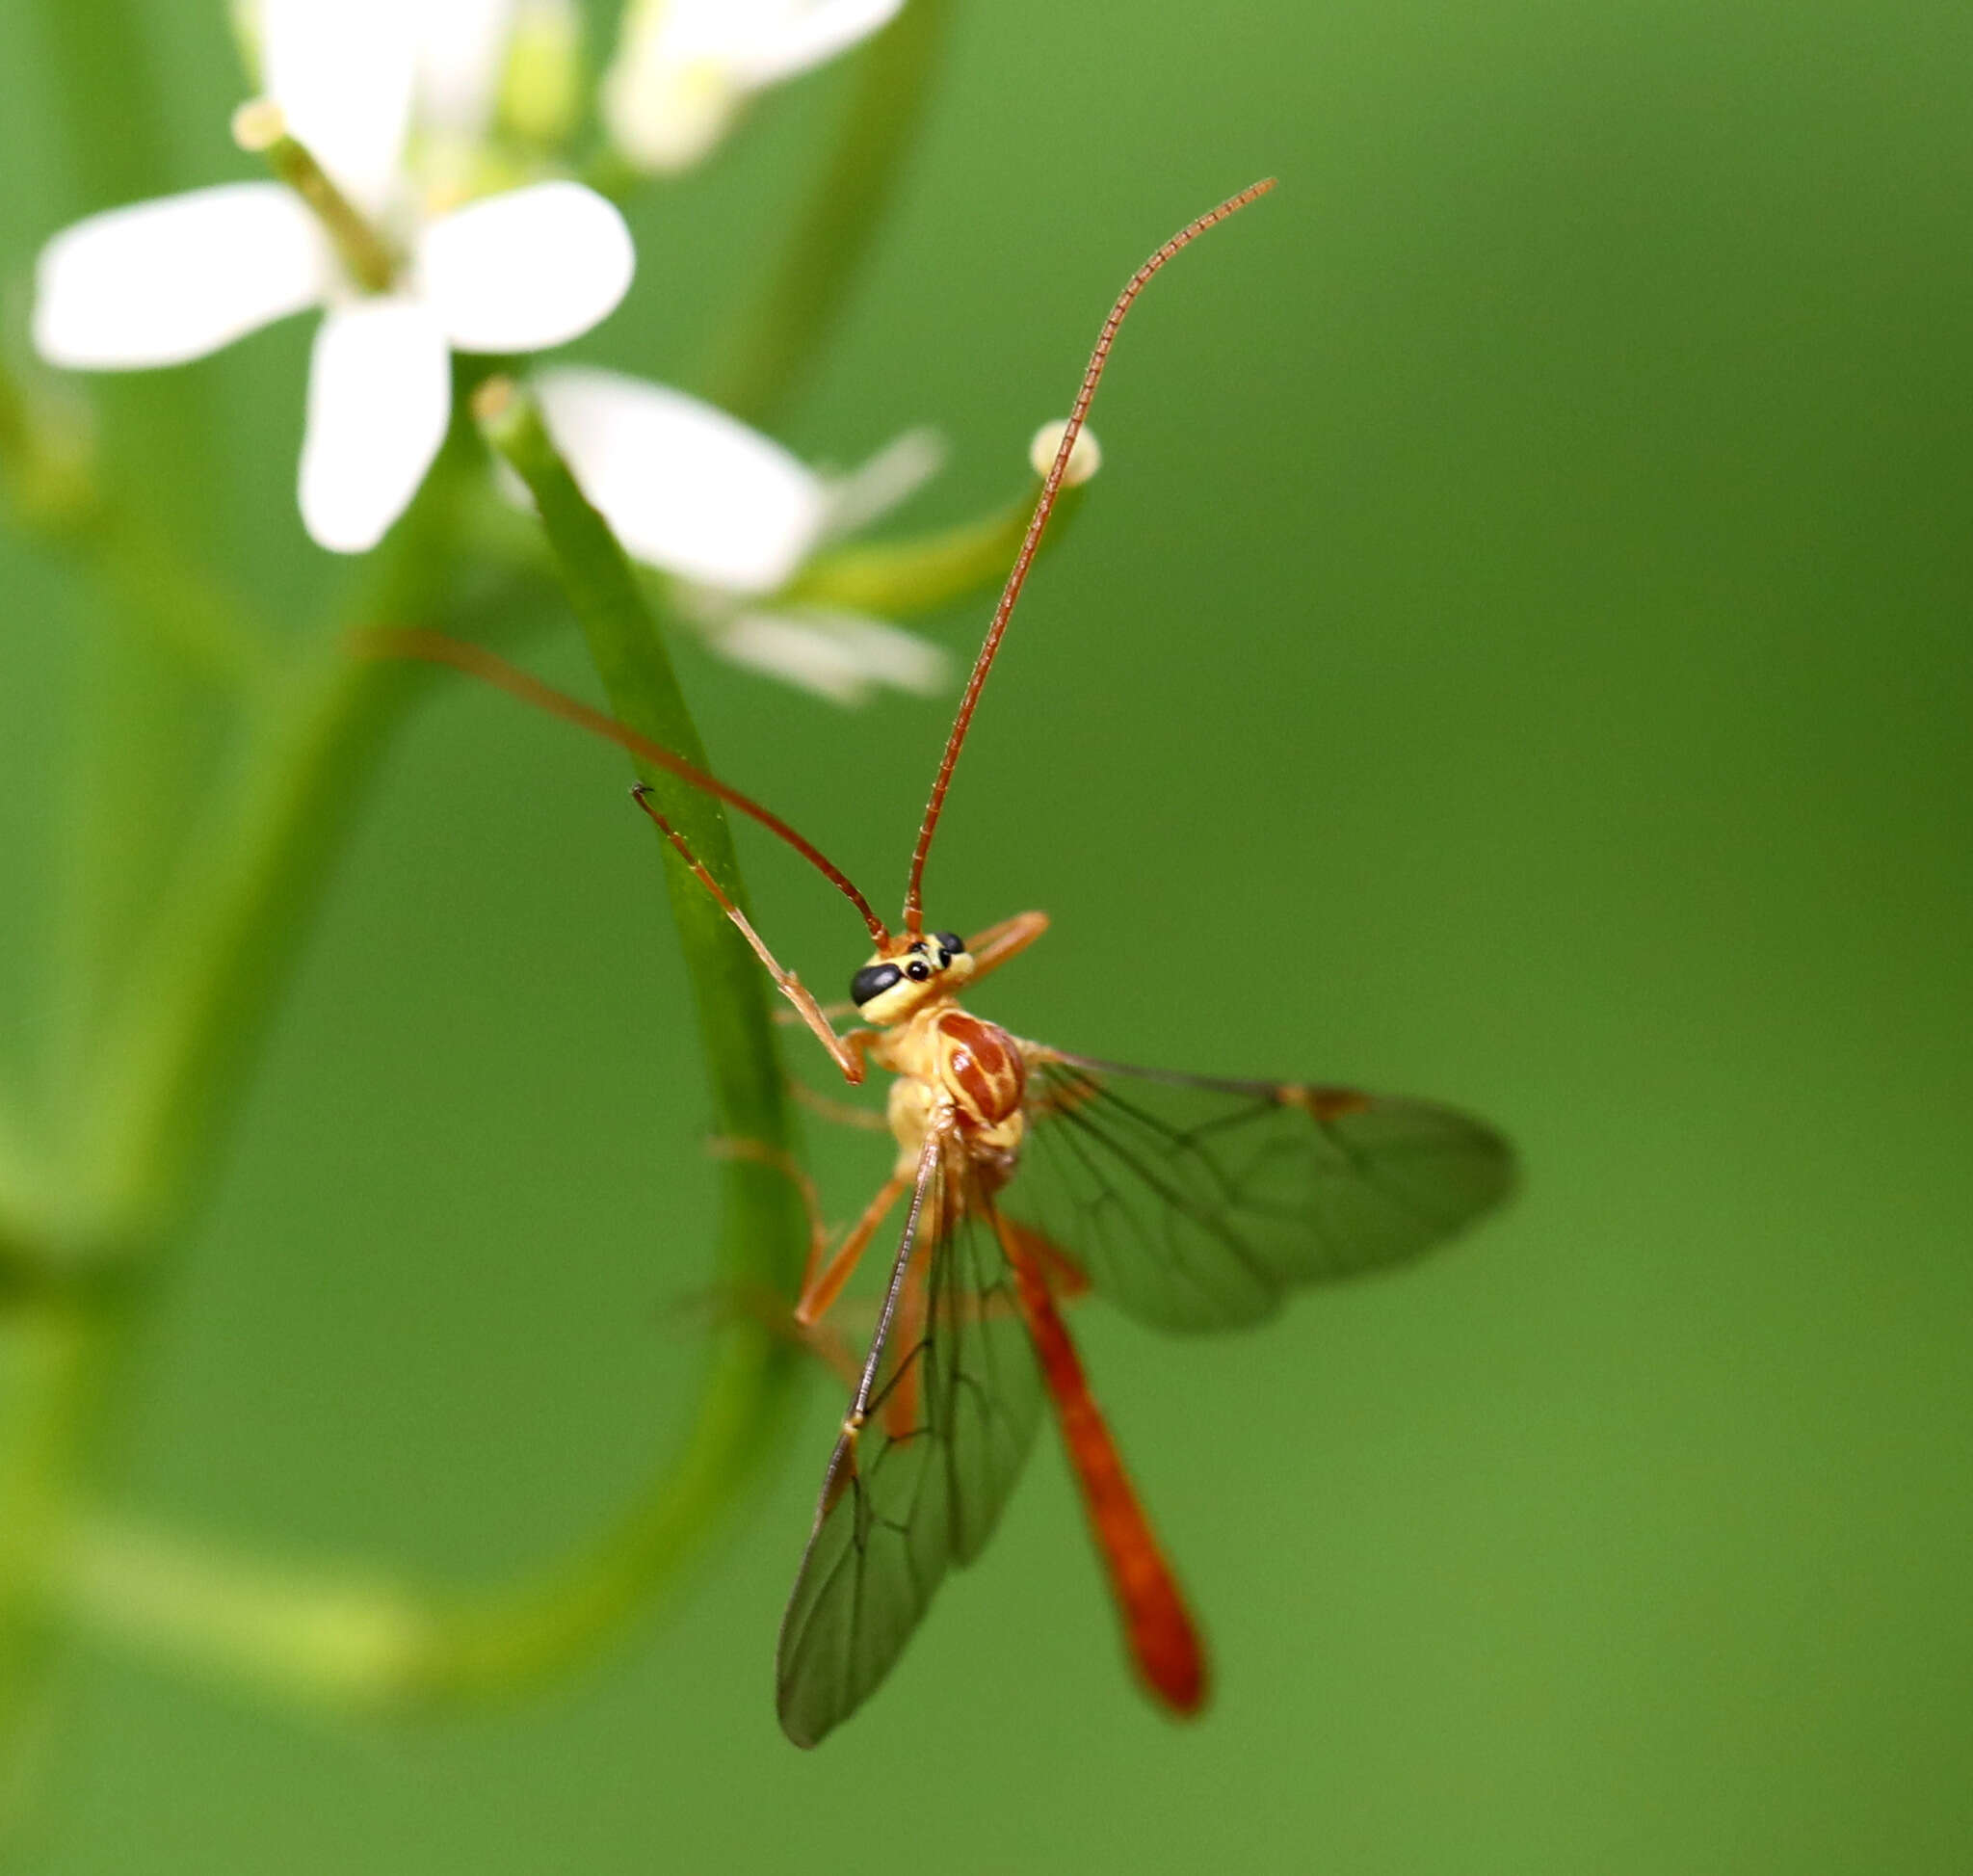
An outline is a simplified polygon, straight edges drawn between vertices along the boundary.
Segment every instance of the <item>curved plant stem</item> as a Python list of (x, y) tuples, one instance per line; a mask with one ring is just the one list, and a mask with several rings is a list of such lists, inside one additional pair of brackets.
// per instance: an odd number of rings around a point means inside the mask
[[(75, 1503), (109, 1442), (135, 1292), (123, 1279), (167, 1250), (188, 1212), (194, 1176), (211, 1161), (232, 1083), (272, 1006), (274, 990), (323, 874), (328, 841), (352, 810), (376, 743), (363, 738), (413, 679), (337, 657), (306, 657), (279, 677), (280, 695), (253, 697), (247, 754), (221, 785), (212, 816), (129, 970), (138, 996), (101, 1020), (101, 1038), (56, 1165), (27, 1195), (26, 1216), (0, 1218), (0, 1832), (12, 1825), (28, 1798), (28, 1743), (39, 1694), (52, 1572), (66, 1554)], [(444, 461), (406, 526), (408, 558), (385, 556), (393, 596), (429, 609), (436, 595), (430, 560), (442, 560), (447, 493), (459, 472)]]
[(889, 25), (858, 52), (854, 88), (845, 104), (840, 141), (805, 200), (765, 291), (750, 313), (735, 323), (705, 376), (704, 395), (748, 422), (768, 427), (783, 412), (820, 356), (893, 193), (921, 122), (950, 20), (952, 0), (911, 0)]
[[(489, 1595), (439, 1618), (422, 1678), (433, 1690), (455, 1693), (509, 1686), (578, 1651), (647, 1598), (703, 1542), (772, 1446), (789, 1402), (798, 1358), (786, 1339), (738, 1311), (717, 1337), (695, 1425), (678, 1459), (605, 1542), (536, 1585)], [(481, 405), (487, 436), (530, 487), (564, 584), (615, 714), (625, 724), (702, 768), (708, 762), (640, 584), (608, 525), (581, 494), (525, 393), (489, 383)], [(719, 1131), (785, 1157), (794, 1146), (794, 1121), (779, 1062), (765, 975), (722, 911), (668, 846), (662, 846), (671, 908), (692, 983)], [(805, 1218), (793, 1181), (756, 1159), (729, 1158), (723, 1163), (721, 1278), (734, 1294), (790, 1295), (807, 1246)], [(723, 806), (659, 768), (640, 771), (668, 817), (737, 905), (747, 902)]]
[[(85, 621), (91, 682), (83, 686), (58, 953), (65, 973), (52, 997), (61, 1017), (47, 1031), (61, 1097), (75, 1093), (98, 1001), (124, 960), (145, 896), (169, 868), (199, 790), (198, 680), (142, 635)], [(8, 1281), (0, 1296), (0, 1859), (13, 1847), (30, 1788), (42, 1683), (43, 1610), (39, 1599), (40, 1556), (96, 1429), (91, 1405), (117, 1329), (105, 1306), (13, 1281), (45, 1259), (42, 1217), (6, 1220)], [(32, 14), (44, 50), (43, 70), (68, 130), (74, 208), (102, 209), (153, 192), (170, 170), (155, 62), (145, 54), (145, 21), (133, 0), (39, 0)], [(103, 436), (122, 471), (118, 494), (176, 539), (197, 541), (206, 526), (206, 386), (189, 373), (98, 386)], [(11, 494), (39, 519), (60, 525), (91, 492), (67, 453), (38, 448), (32, 457), (13, 456)], [(11, 404), (13, 442), (45, 443), (20, 428), (37, 415), (31, 399)]]
[(273, 687), (277, 675), (275, 637), (231, 590), (211, 579), (185, 559), (170, 537), (144, 514), (124, 508), (107, 506), (96, 513), (88, 531), (74, 542), (127, 618), (191, 674), (221, 694), (252, 702)]
[[(822, 551), (776, 597), (777, 602), (817, 604), (897, 618), (934, 612), (1003, 580), (1027, 529), (1041, 487), (1039, 477), (1019, 501), (1003, 511), (926, 536), (851, 544)], [(1087, 485), (1062, 489), (1039, 552), (1053, 551), (1087, 495)]]
[[(89, 492), (86, 524), (118, 519), (110, 583), (154, 608), (150, 633), (103, 628), (74, 844), (80, 859), (65, 951), (78, 960), (68, 1000), (87, 1014), (64, 1044), (46, 1215), (0, 1224), (0, 1796), (18, 1776), (17, 1743), (35, 1705), (45, 1600), (151, 1645), (284, 1688), (367, 1703), (504, 1692), (576, 1654), (650, 1599), (699, 1549), (775, 1444), (802, 1359), (790, 1342), (738, 1309), (715, 1337), (695, 1420), (680, 1450), (601, 1540), (534, 1580), (430, 1602), (381, 1584), (260, 1570), (77, 1516), (124, 1355), (117, 1273), (156, 1263), (182, 1229), (333, 853), (394, 723), (427, 675), (319, 641), (285, 662), (197, 582), (160, 597), (155, 548), (178, 541), (173, 504), (197, 507), (198, 395), (175, 379), (103, 399), (118, 415), (118, 487)], [(842, 142), (723, 379), (726, 401), (756, 417), (783, 404), (811, 366), (901, 170), (950, 10), (948, 0), (917, 0), (864, 51)], [(729, 1294), (789, 1294), (808, 1242), (801, 1193), (781, 1171), (795, 1141), (764, 975), (718, 907), (667, 848), (662, 852), (721, 1134), (767, 1149), (723, 1160), (719, 1268)], [(705, 758), (642, 589), (607, 527), (580, 494), (525, 398), (514, 398), (487, 434), (531, 486), (558, 571), (618, 717), (697, 764)], [(161, 174), (130, 0), (41, 0), (39, 11), (80, 126), (118, 121), (118, 137), (85, 132), (88, 207), (142, 195)], [(444, 616), (474, 443), (462, 422), (381, 560), (386, 574), (360, 616), (405, 626)], [(723, 809), (663, 772), (645, 776), (665, 813), (738, 904), (746, 899)], [(201, 718), (211, 675), (227, 674), (246, 731), (229, 749)]]
[[(640, 582), (607, 523), (585, 498), (548, 436), (533, 400), (509, 381), (496, 381), (481, 400), (483, 430), (533, 493), (564, 585), (614, 712), (621, 722), (702, 769), (710, 766)], [(758, 1140), (780, 1152), (792, 1144), (792, 1118), (775, 1043), (768, 980), (723, 913), (667, 845), (663, 846), (678, 926), (687, 950), (721, 1126), (732, 1136)], [(639, 768), (660, 807), (738, 906), (748, 904), (723, 806), (662, 768)], [(736, 1191), (761, 1185), (778, 1201), (756, 1220), (775, 1237), (801, 1214), (790, 1181), (735, 1162)], [(787, 1261), (756, 1273), (782, 1285), (800, 1265), (802, 1242), (784, 1237)]]
[(434, 1705), (525, 1694), (537, 1680), (588, 1655), (633, 1615), (648, 1607), (713, 1534), (765, 1448), (788, 1377), (779, 1340), (734, 1333), (722, 1338), (687, 1443), (598, 1541), (536, 1577), (472, 1594), (428, 1595), (371, 1571), (284, 1565), (231, 1554), (99, 1515), (75, 1519), (49, 1544), (40, 1562), (51, 1605), (81, 1626), (151, 1657), (215, 1678), (248, 1684), (277, 1698), (361, 1715), (393, 1717)]
[(131, 971), (118, 1020), (92, 1068), (91, 1084), (97, 1092), (75, 1145), (69, 1188), (84, 1197), (59, 1250), (74, 1260), (122, 1257), (157, 1242), (176, 1228), (209, 1154), (326, 867), (327, 857), (381, 747), (384, 729), (412, 688), (408, 673), (377, 670), (330, 649), (312, 655), (255, 722), (224, 804), (196, 843)]
[(96, 1515), (75, 1519), (58, 1534), (46, 1560), (50, 1606), (79, 1625), (147, 1657), (215, 1679), (244, 1683), (278, 1698), (346, 1710), (371, 1711), (394, 1703), (415, 1684), (427, 1634), (426, 1619), (390, 1582), (358, 1572), (298, 1571), (213, 1552), (183, 1540)]
[[(633, 1613), (648, 1608), (721, 1528), (724, 1518), (775, 1446), (790, 1398), (797, 1356), (757, 1324), (735, 1324), (722, 1333), (699, 1393), (697, 1414), (682, 1450), (603, 1541), (531, 1583), (458, 1600), (432, 1621), (411, 1681), (423, 1695), (452, 1698), (516, 1693), (541, 1675), (583, 1657)], [(759, 1243), (750, 1252), (730, 1223), (724, 1236), (724, 1262), (759, 1261)]]
[(245, 1558), (98, 1515), (73, 1520), (35, 1559), (53, 1607), (79, 1625), (146, 1655), (213, 1678), (243, 1682), (279, 1698), (358, 1714), (393, 1716), (433, 1705), (523, 1695), (540, 1678), (585, 1657), (636, 1613), (647, 1609), (712, 1536), (769, 1444), (789, 1377), (779, 1339), (734, 1332), (722, 1337), (686, 1445), (600, 1540), (533, 1578), (469, 1595), (429, 1596), (371, 1572), (288, 1566)]
[[(24, 1534), (13, 1591), (33, 1575), (60, 1609), (142, 1647), (296, 1696), (371, 1707), (508, 1691), (582, 1652), (640, 1607), (700, 1547), (774, 1442), (800, 1361), (785, 1340), (740, 1312), (717, 1336), (685, 1445), (602, 1538), (539, 1577), (473, 1596), (422, 1599), (374, 1580), (259, 1567), (71, 1511), (78, 1460), (0, 1478), (0, 1519)], [(236, 773), (149, 938), (91, 1084), (99, 1091), (63, 1185), (86, 1197), (35, 1250), (39, 1269), (112, 1265), (149, 1255), (181, 1223), (211, 1152), (250, 1039), (258, 1033), (330, 849), (397, 712), (430, 674), (421, 668), (350, 656), (339, 644), (316, 647), (263, 701)], [(650, 614), (613, 537), (575, 489), (526, 401), (516, 400), (505, 446), (533, 487), (558, 568), (618, 714), (654, 739), (704, 760)], [(673, 868), (672, 903), (692, 977), (721, 1132), (788, 1151), (793, 1129), (759, 966), (695, 879)], [(733, 1291), (789, 1293), (806, 1247), (806, 1217), (791, 1180), (756, 1160), (724, 1163), (721, 1270)], [(367, 613), (405, 621), (435, 617), (472, 441), (462, 425), (386, 556), (391, 564)], [(745, 896), (720, 806), (658, 774), (666, 809), (736, 898)], [(20, 1398), (46, 1421), (34, 1451), (51, 1450), (92, 1417), (85, 1386), (58, 1386), (46, 1369), (25, 1374)], [(113, 1316), (77, 1316), (81, 1353), (110, 1347)]]
[[(250, 714), (243, 747), (146, 931), (88, 1071), (92, 1097), (77, 1123), (65, 1187), (76, 1197), (52, 1252), (67, 1262), (113, 1260), (141, 1254), (174, 1232), (191, 1204), (342, 832), (353, 815), (395, 721), (418, 690), (416, 674), (349, 656), (339, 639), (329, 635), (303, 648)], [(384, 552), (368, 606), (397, 618), (430, 618), (440, 601), (449, 550), (477, 448), (461, 423)]]

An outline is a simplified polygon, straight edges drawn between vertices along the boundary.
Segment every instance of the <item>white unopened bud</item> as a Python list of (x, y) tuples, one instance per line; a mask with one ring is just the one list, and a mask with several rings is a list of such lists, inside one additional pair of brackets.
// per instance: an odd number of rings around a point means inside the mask
[[(1088, 482), (1101, 467), (1102, 452), (1094, 434), (1085, 426), (1078, 434), (1069, 455), (1063, 478), (1063, 487), (1074, 487)], [(1030, 443), (1029, 460), (1037, 475), (1045, 478), (1059, 451), (1066, 427), (1065, 421), (1055, 421), (1041, 425)]]

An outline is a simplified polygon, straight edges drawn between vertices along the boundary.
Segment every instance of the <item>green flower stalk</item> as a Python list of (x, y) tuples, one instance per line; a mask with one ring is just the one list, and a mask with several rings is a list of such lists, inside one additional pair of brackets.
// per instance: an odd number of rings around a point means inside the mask
[[(923, 438), (907, 438), (848, 478), (773, 464), (727, 507), (750, 519), (770, 483), (789, 503), (768, 560), (682, 565), (615, 531), (549, 396), (489, 374), (595, 326), (623, 295), (635, 256), (618, 211), (571, 179), (569, 139), (612, 115), (580, 86), (571, 11), (560, 0), (527, 4), (490, 92), (448, 118), (434, 100), (366, 168), (350, 86), (378, 86), (380, 60), (349, 57), (330, 9), (248, 20), (257, 92), (236, 126), (274, 175), (142, 202), (166, 172), (150, 79), (120, 0), (42, 6), (60, 86), (78, 126), (117, 119), (118, 136), (77, 133), (90, 216), (49, 239), (39, 263), (33, 334), (44, 364), (95, 375), (74, 389), (0, 370), (0, 469), (11, 519), (55, 547), (92, 596), (85, 775), (66, 838), (70, 887), (58, 934), (60, 1033), (44, 1086), (0, 1090), (0, 1805), (20, 1788), (47, 1645), (65, 1624), (276, 1698), (377, 1714), (513, 1692), (590, 1651), (662, 1598), (721, 1529), (776, 1447), (802, 1359), (790, 1339), (738, 1308), (713, 1330), (688, 1427), (613, 1519), (534, 1574), (463, 1592), (324, 1565), (268, 1563), (139, 1525), (101, 1503), (134, 1331), (217, 1174), (256, 1051), (381, 758), (434, 674), (354, 649), (363, 627), (497, 634), (539, 622), (547, 573), (566, 595), (616, 718), (697, 766), (706, 762), (660, 630), (677, 616), (736, 655), (742, 626), (834, 630), (881, 681), (926, 689), (886, 618), (932, 610), (999, 579), (1027, 507), (911, 542), (847, 539), (930, 472)], [(839, 141), (722, 368), (732, 409), (778, 410), (813, 367), (903, 168), (951, 10), (946, 0), (859, 0), (820, 38), (725, 47), (716, 138), (754, 93), (861, 41)], [(320, 545), (374, 556), (354, 600), (315, 623), (279, 630), (210, 563), (196, 489), (214, 484), (198, 368), (153, 381), (102, 377), (195, 361), (264, 323), (318, 308), (298, 506)], [(767, 976), (710, 895), (661, 847), (720, 1137), (717, 1283), (733, 1298), (789, 1297), (810, 1241)], [(643, 775), (659, 807), (737, 905), (747, 900), (722, 806), (660, 768)], [(640, 9), (620, 53), (672, 92), (680, 46)], [(489, 484), (487, 445), (527, 485), (540, 527), (503, 510)], [(721, 8), (679, 0), (666, 32), (720, 28)], [(280, 39), (297, 19), (330, 34), (309, 58)], [(774, 444), (727, 442), (757, 464)]]

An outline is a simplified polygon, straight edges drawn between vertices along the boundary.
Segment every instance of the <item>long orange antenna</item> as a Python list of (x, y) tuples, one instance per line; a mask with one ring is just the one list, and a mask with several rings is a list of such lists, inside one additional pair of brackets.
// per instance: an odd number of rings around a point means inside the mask
[(1116, 301), (1102, 328), (1017, 555), (992, 617), (955, 718), (924, 816), (913, 855), (903, 915), (906, 933), (913, 938), (922, 936), (922, 880), (927, 858), (961, 748), (1009, 620), (1018, 598), (1065, 474), (1068, 460), (1103, 373), (1115, 337), (1132, 304), (1150, 278), (1184, 247), (1276, 186), (1276, 178), (1263, 178), (1195, 220), (1169, 240), (1138, 269)]
[(354, 634), (357, 648), (374, 655), (414, 659), (448, 666), (486, 681), (519, 700), (577, 726), (674, 775), (755, 820), (812, 864), (855, 906), (880, 949), (890, 943), (890, 934), (856, 886), (812, 843), (769, 809), (672, 752), (646, 739), (611, 717), (555, 690), (482, 647), (426, 629), (372, 628)]

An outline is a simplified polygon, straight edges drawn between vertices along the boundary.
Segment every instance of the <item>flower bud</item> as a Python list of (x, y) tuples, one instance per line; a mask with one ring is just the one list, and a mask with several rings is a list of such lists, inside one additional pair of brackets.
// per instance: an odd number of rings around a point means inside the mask
[(522, 0), (515, 18), (500, 90), (498, 113), (500, 124), (523, 143), (551, 146), (566, 141), (576, 127), (582, 109), (581, 20), (569, 0)]
[[(1101, 467), (1102, 452), (1094, 434), (1085, 426), (1079, 433), (1070, 452), (1063, 479), (1063, 487), (1077, 487), (1091, 480)], [(1042, 424), (1030, 443), (1029, 460), (1037, 475), (1045, 478), (1059, 451), (1066, 426), (1065, 420)]]

